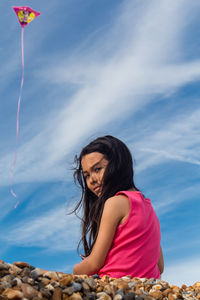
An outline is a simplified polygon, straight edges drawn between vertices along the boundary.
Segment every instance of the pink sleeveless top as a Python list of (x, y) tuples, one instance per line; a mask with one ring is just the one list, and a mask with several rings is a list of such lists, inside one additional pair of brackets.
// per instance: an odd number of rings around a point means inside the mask
[(133, 277), (160, 278), (160, 273), (157, 264), (160, 254), (160, 243), (161, 237), (159, 220), (153, 208), (149, 199), (145, 199), (141, 192), (137, 191), (120, 191), (116, 195), (122, 194), (128, 196), (130, 203), (130, 209), (128, 218), (121, 224), (117, 228), (113, 242), (107, 256), (104, 266), (99, 270), (98, 275), (101, 277), (105, 275), (115, 278), (119, 278), (130, 274)]

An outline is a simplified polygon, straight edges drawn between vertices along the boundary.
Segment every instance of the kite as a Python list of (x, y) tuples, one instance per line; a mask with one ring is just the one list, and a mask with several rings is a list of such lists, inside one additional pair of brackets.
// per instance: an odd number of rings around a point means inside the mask
[[(17, 116), (16, 135), (16, 144), (17, 146), (19, 131), (19, 116), (21, 100), (23, 86), (24, 80), (24, 27), (28, 25), (31, 21), (40, 15), (40, 13), (36, 11), (35, 11), (29, 7), (13, 7), (18, 19), (21, 26), (21, 39), (22, 67), (22, 76), (21, 81), (20, 92), (18, 100), (17, 111)], [(15, 150), (14, 160), (12, 165), (10, 174), (11, 186), (11, 193), (16, 199), (17, 197), (16, 193), (13, 190), (13, 176), (17, 158), (17, 150)], [(18, 200), (16, 204), (15, 203), (15, 208), (16, 208), (19, 202)]]

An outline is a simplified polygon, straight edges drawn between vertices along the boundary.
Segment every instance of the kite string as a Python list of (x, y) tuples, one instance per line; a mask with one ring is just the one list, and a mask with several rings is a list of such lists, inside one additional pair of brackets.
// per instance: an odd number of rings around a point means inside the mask
[[(22, 92), (24, 81), (24, 27), (22, 27), (21, 32), (21, 42), (22, 60), (22, 74), (20, 90), (18, 101), (17, 110), (17, 116), (16, 133), (16, 146), (15, 150), (14, 159), (11, 169), (10, 175), (11, 187), (11, 193), (16, 199), (17, 197), (17, 196), (13, 189), (13, 185), (14, 171), (17, 159), (17, 147), (19, 132), (19, 116), (21, 100)], [(15, 209), (18, 206), (19, 202), (19, 200), (18, 200), (15, 205)]]

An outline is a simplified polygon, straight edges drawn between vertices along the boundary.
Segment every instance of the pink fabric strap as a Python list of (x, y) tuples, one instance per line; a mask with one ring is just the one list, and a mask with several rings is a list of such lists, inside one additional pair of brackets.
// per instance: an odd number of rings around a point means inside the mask
[[(22, 74), (20, 90), (18, 101), (17, 112), (17, 116), (16, 133), (16, 147), (15, 149), (14, 158), (10, 173), (11, 191), (11, 193), (17, 200), (17, 196), (13, 189), (13, 183), (14, 175), (14, 171), (17, 159), (17, 147), (19, 132), (19, 118), (21, 99), (22, 93), (24, 81), (24, 29), (22, 26), (21, 31), (21, 42), (22, 60)], [(18, 199), (15, 205), (15, 209), (18, 206), (19, 202), (19, 200)]]

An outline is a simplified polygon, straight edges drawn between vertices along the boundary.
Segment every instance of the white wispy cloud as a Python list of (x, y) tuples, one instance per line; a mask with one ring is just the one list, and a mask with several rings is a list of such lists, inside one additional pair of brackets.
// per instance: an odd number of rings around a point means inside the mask
[[(80, 52), (71, 60), (72, 64), (57, 61), (57, 65), (42, 71), (40, 77), (55, 83), (55, 76), (58, 84), (66, 82), (77, 85), (77, 90), (71, 98), (63, 97), (63, 105), (61, 111), (55, 113), (51, 123), (47, 123), (45, 128), (30, 141), (19, 147), (19, 158), (16, 168), (15, 182), (42, 180), (50, 180), (63, 175), (64, 169), (60, 163), (85, 137), (93, 133), (119, 117), (123, 118), (129, 112), (135, 113), (152, 101), (154, 96), (158, 94), (165, 94), (186, 84), (200, 79), (200, 61), (184, 62), (178, 61), (178, 52), (182, 39), (182, 26), (185, 21), (185, 16), (189, 17), (187, 13), (187, 1), (176, 2), (170, 1), (170, 5), (162, 2), (153, 1), (150, 6), (138, 5), (134, 19), (134, 5), (131, 1), (127, 1), (120, 15), (116, 17), (113, 27), (106, 33), (104, 44), (99, 49), (93, 46), (87, 55), (81, 56)], [(8, 177), (5, 172), (13, 154), (8, 154), (0, 159), (0, 173), (2, 177), (1, 185), (8, 183)], [(171, 156), (165, 149), (144, 148), (151, 154), (150, 159), (153, 163), (155, 150), (157, 157)], [(116, 43), (119, 45), (112, 53), (105, 58), (101, 56), (101, 51)], [(119, 27), (124, 29), (117, 35), (112, 36), (113, 32)], [(176, 154), (176, 159), (180, 160), (184, 153)], [(99, 40), (94, 46), (99, 45)], [(100, 42), (104, 40), (102, 35)], [(74, 64), (75, 60), (79, 63)]]
[(141, 140), (136, 142), (132, 146), (137, 150), (137, 158), (139, 162), (137, 169), (137, 173), (143, 171), (151, 166), (171, 160), (183, 162), (196, 165), (200, 165), (200, 160), (198, 154), (200, 150), (199, 139), (200, 117), (200, 109), (195, 109), (194, 111), (190, 112), (187, 111), (183, 114), (176, 115), (176, 117), (168, 117), (162, 121), (166, 124), (161, 127), (161, 129), (148, 133), (148, 136)]
[[(47, 210), (49, 211), (37, 217), (31, 217), (16, 224), (13, 227), (9, 228), (9, 233), (5, 234), (7, 235), (2, 234), (1, 239), (5, 241), (10, 245), (17, 245), (29, 247), (39, 246), (39, 247), (47, 249), (49, 251), (65, 251), (74, 250), (76, 247), (80, 237), (80, 220), (74, 215), (66, 215), (66, 208), (62, 206), (52, 210)], [(71, 211), (73, 207), (67, 210)]]
[(193, 285), (195, 282), (200, 281), (199, 274), (200, 265), (200, 261), (199, 257), (191, 257), (191, 258), (180, 261), (174, 262), (166, 267), (162, 277), (162, 279), (170, 283), (171, 284), (177, 285), (181, 287), (184, 284), (188, 285)]

